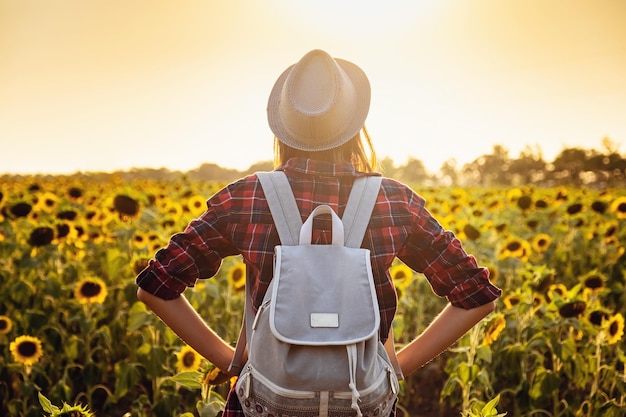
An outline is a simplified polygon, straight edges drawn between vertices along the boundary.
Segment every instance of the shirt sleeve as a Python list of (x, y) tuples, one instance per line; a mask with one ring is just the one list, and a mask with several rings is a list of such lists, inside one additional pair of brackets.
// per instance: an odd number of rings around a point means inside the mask
[(220, 267), (223, 258), (237, 253), (228, 236), (228, 210), (230, 203), (228, 190), (224, 189), (209, 200), (207, 211), (200, 217), (190, 222), (183, 232), (174, 234), (170, 239), (167, 246), (157, 251), (153, 259), (149, 261), (148, 265), (136, 278), (136, 284), (146, 291), (160, 298), (167, 300), (177, 298), (188, 287), (193, 287), (198, 279), (210, 278), (216, 274)]
[(459, 239), (450, 231), (444, 229), (425, 207), (425, 201), (416, 194), (410, 194), (409, 203), (412, 219), (412, 231), (398, 256), (403, 262), (416, 271), (424, 274), (436, 294), (446, 298), (452, 305), (466, 309), (477, 307), (492, 301), (501, 296), (501, 290), (490, 282), (488, 269), (478, 265), (476, 259), (465, 251)]

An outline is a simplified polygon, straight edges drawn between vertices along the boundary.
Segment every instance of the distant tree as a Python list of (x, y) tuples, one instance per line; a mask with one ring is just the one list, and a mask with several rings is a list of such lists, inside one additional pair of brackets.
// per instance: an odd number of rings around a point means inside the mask
[(211, 180), (218, 181), (232, 181), (238, 178), (242, 174), (238, 171), (233, 169), (227, 169), (213, 163), (204, 163), (194, 170), (188, 172), (190, 179), (207, 181)]
[(568, 181), (575, 185), (581, 185), (583, 181), (582, 173), (585, 171), (585, 167), (588, 156), (588, 151), (580, 148), (565, 148), (560, 152), (552, 163), (553, 169), (553, 178), (559, 180), (559, 182)]
[(513, 178), (517, 178), (519, 183), (524, 184), (534, 183), (544, 178), (547, 165), (539, 148), (534, 149), (527, 145), (520, 153), (519, 157), (510, 161), (508, 172)]
[(508, 150), (501, 145), (494, 145), (492, 154), (481, 156), (463, 167), (463, 173), (476, 183), (483, 185), (488, 185), (497, 184), (504, 185), (510, 183), (510, 172), (509, 174), (510, 159), (508, 155)]
[(448, 178), (451, 184), (457, 184), (459, 181), (458, 163), (456, 159), (452, 158), (445, 161), (440, 168), (439, 172), (442, 178)]
[(385, 176), (390, 177), (394, 177), (396, 174), (397, 169), (394, 164), (394, 161), (388, 156), (378, 162), (379, 168), (379, 169)]
[(429, 179), (429, 176), (424, 164), (422, 161), (413, 157), (410, 157), (405, 165), (400, 166), (397, 170), (395, 174), (400, 180), (408, 183), (423, 182)]
[(242, 174), (248, 175), (256, 172), (263, 171), (270, 171), (274, 169), (274, 163), (271, 161), (261, 161), (263, 162), (258, 162), (250, 166), (247, 171), (246, 171)]

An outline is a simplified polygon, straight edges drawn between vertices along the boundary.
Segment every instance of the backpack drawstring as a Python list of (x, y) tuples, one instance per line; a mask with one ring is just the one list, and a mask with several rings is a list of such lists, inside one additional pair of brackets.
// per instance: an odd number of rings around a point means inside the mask
[(362, 417), (362, 413), (358, 404), (358, 400), (360, 399), (360, 395), (357, 389), (355, 381), (356, 380), (357, 364), (357, 357), (358, 359), (356, 344), (351, 344), (346, 346), (347, 350), (350, 379), (349, 386), (352, 394), (351, 401), (352, 399), (351, 408), (357, 412), (357, 417)]

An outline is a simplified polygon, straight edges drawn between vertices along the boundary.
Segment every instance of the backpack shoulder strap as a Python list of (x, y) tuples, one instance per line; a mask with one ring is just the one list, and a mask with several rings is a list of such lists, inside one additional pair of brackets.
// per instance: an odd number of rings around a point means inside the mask
[[(302, 226), (302, 222), (296, 201), (286, 176), (283, 171), (274, 171), (270, 172), (257, 172), (256, 174), (263, 190), (282, 244), (287, 245), (297, 245), (299, 241), (300, 230)], [(247, 344), (247, 336), (250, 332), (253, 319), (255, 315), (251, 305), (250, 283), (247, 280), (243, 321), (235, 348), (234, 356), (229, 367), (229, 372), (233, 374), (239, 374), (244, 364), (245, 351)]]
[(342, 219), (344, 224), (345, 242), (345, 246), (358, 248), (361, 246), (380, 188), (382, 180), (382, 176), (367, 176), (358, 178), (354, 182)]
[(257, 176), (261, 184), (282, 244), (285, 245), (297, 245), (299, 241), (300, 230), (302, 225), (301, 217), (292, 191), (286, 176), (283, 171), (274, 171), (270, 172), (258, 172)]

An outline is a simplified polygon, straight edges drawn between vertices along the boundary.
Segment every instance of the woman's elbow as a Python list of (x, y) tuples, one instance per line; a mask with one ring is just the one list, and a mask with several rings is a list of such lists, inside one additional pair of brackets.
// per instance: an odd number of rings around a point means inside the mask
[(140, 287), (137, 290), (137, 296), (138, 300), (145, 304), (148, 304), (151, 299), (151, 297), (153, 297), (154, 296)]
[(487, 303), (480, 307), (484, 310), (485, 314), (486, 315), (487, 315), (493, 312), (496, 308), (496, 304), (495, 300), (494, 300)]

